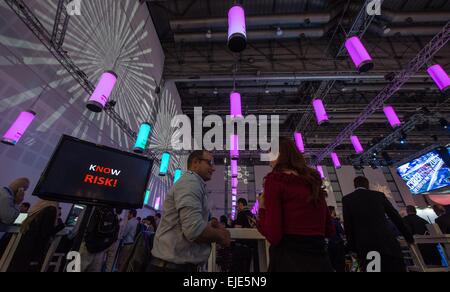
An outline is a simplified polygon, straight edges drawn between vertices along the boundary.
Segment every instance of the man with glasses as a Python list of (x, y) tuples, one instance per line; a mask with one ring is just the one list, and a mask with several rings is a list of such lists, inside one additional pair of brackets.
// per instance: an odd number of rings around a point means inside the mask
[(159, 272), (197, 272), (200, 266), (208, 261), (211, 250), (211, 243), (215, 242), (225, 246), (230, 246), (230, 233), (219, 224), (208, 223), (209, 212), (208, 203), (208, 195), (205, 182), (210, 181), (215, 170), (213, 155), (207, 151), (195, 151), (188, 157), (188, 170), (167, 194), (164, 204), (164, 213), (156, 233), (152, 253), (153, 257), (151, 264), (150, 271)]

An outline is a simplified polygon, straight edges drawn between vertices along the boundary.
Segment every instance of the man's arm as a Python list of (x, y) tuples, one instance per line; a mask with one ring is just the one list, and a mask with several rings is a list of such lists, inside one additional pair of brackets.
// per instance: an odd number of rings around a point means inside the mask
[(16, 220), (20, 213), (20, 212), (16, 207), (14, 204), (7, 195), (0, 193), (0, 222), (7, 225), (13, 224), (15, 220)]
[(191, 184), (178, 184), (174, 193), (175, 205), (178, 211), (182, 231), (185, 237), (188, 241), (200, 243), (206, 243), (217, 242), (226, 245), (229, 241), (229, 234), (225, 229), (217, 228), (213, 228), (211, 225), (204, 221), (202, 214), (203, 210), (202, 201), (202, 192), (198, 185), (194, 182)]
[(414, 242), (414, 238), (409, 229), (404, 223), (404, 222), (397, 210), (395, 209), (391, 203), (386, 197), (385, 195), (381, 193), (385, 210), (386, 213), (391, 220), (403, 236), (408, 243), (413, 244)]
[(356, 246), (353, 229), (353, 224), (352, 219), (348, 205), (347, 199), (346, 201), (344, 197), (343, 203), (343, 207), (344, 227), (346, 238), (348, 243), (348, 247), (351, 251), (356, 252)]

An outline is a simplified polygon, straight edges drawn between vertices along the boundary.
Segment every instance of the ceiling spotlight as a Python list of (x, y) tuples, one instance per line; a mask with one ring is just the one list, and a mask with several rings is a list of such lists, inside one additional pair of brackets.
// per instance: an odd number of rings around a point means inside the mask
[(389, 26), (385, 25), (384, 25), (382, 29), (383, 29), (383, 33), (385, 34), (389, 34), (391, 32), (391, 28)]
[(270, 90), (268, 86), (265, 88), (265, 92), (266, 94), (270, 94)]
[(209, 29), (206, 34), (206, 38), (209, 39), (213, 38), (212, 37), (212, 33), (211, 29)]
[(402, 131), (399, 141), (401, 145), (403, 145), (407, 144), (407, 135)]
[(278, 37), (281, 37), (284, 33), (282, 29), (280, 28), (282, 27), (277, 27), (276, 34)]
[(440, 125), (445, 129), (448, 129), (448, 121), (446, 119), (442, 118), (439, 120)]
[(218, 95), (218, 93), (219, 93), (217, 88), (215, 88), (213, 92), (214, 95)]

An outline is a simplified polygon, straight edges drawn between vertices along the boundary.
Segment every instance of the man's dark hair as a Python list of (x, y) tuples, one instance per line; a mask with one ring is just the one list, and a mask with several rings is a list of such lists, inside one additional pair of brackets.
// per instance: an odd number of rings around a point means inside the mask
[(226, 215), (222, 215), (220, 218), (220, 222), (224, 224), (228, 224), (228, 219)]
[(137, 215), (137, 211), (134, 209), (133, 209), (129, 211), (129, 215), (130, 214), (134, 217), (138, 216)]
[(417, 213), (417, 211), (415, 207), (411, 205), (408, 205), (406, 208), (407, 214), (410, 215), (416, 215)]
[(196, 159), (200, 160), (203, 159), (203, 156), (205, 152), (205, 150), (195, 150), (189, 155), (187, 164), (189, 169), (191, 168), (194, 161)]
[(332, 213), (336, 211), (336, 208), (333, 206), (329, 206), (328, 208), (330, 213)]
[(29, 209), (31, 206), (31, 204), (27, 202), (23, 202), (25, 203), (22, 203), (22, 207), (23, 206)]
[(249, 205), (248, 204), (246, 199), (242, 198), (240, 198), (239, 200), (238, 198), (237, 204), (241, 204), (241, 203), (245, 206)]
[(161, 214), (160, 213), (156, 213), (155, 217), (161, 218)]
[(369, 189), (370, 185), (370, 183), (368, 179), (366, 177), (362, 176), (359, 176), (354, 179), (354, 184), (355, 188), (364, 188)]

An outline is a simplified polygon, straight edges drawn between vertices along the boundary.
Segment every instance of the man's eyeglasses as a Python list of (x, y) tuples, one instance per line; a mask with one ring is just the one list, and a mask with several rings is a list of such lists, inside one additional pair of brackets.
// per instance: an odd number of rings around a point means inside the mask
[(214, 160), (204, 159), (198, 159), (201, 161), (206, 161), (207, 162), (209, 166), (213, 167), (215, 165)]

